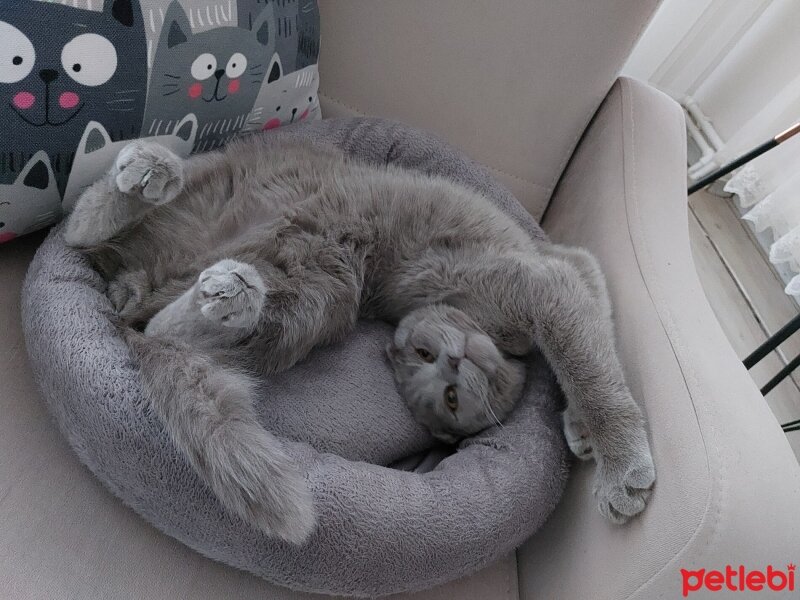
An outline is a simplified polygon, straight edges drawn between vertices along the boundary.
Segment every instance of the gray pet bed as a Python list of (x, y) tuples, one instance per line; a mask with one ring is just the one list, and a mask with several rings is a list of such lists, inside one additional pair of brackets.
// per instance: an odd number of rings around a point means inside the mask
[[(286, 448), (306, 472), (320, 516), (317, 530), (305, 546), (299, 548), (271, 539), (226, 513), (171, 443), (162, 426), (142, 398), (136, 362), (114, 324), (113, 310), (104, 294), (105, 284), (80, 254), (64, 246), (59, 228), (50, 233), (33, 261), (23, 290), (23, 315), (27, 346), (38, 383), (60, 428), (79, 457), (110, 490), (156, 527), (205, 555), (293, 589), (325, 593), (367, 596), (426, 588), (473, 572), (510, 552), (540, 527), (560, 499), (566, 477), (565, 449), (556, 410), (560, 394), (540, 356), (531, 358), (525, 399), (502, 427), (493, 428), (461, 443), (456, 453), (435, 464), (432, 440), (413, 420), (396, 392), (382, 352), (392, 330), (385, 324), (363, 322), (346, 343), (316, 351), (308, 361), (267, 382), (259, 408), (262, 424), (285, 440)], [(267, 134), (275, 136), (297, 136), (333, 144), (374, 163), (392, 162), (425, 172), (441, 174), (482, 191), (536, 236), (543, 236), (538, 226), (507, 191), (493, 181), (485, 170), (436, 138), (397, 124), (375, 119), (348, 119), (310, 123)]]

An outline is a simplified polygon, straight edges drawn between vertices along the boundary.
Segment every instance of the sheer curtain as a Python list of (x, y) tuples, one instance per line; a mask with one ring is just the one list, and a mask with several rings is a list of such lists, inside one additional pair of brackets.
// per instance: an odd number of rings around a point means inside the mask
[(742, 208), (747, 209), (742, 218), (752, 223), (756, 232), (767, 232), (770, 241), (769, 260), (777, 266), (783, 265), (792, 275), (785, 288), (786, 293), (800, 298), (800, 142), (793, 139), (773, 150), (771, 156), (765, 156), (742, 168), (727, 183), (724, 189), (735, 194)]
[[(700, 150), (696, 151), (690, 173), (698, 177), (731, 160), (770, 138), (800, 119), (800, 3), (796, 0), (664, 0), (653, 21), (645, 32), (624, 70), (626, 74), (645, 79), (675, 98), (686, 108), (692, 134), (702, 131)], [(751, 223), (767, 246), (770, 259), (787, 278), (786, 292), (800, 299), (800, 140), (797, 136), (765, 154), (736, 172), (725, 185), (725, 190), (734, 193), (746, 220)]]

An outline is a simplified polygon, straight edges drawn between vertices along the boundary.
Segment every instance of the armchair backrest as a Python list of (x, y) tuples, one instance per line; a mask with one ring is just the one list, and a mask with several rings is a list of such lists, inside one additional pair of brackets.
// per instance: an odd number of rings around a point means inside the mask
[(613, 83), (618, 72), (660, 0), (506, 0), (497, 3), (460, 0), (322, 0), (320, 4), (322, 35), (320, 99), (325, 116), (364, 114), (392, 117), (435, 132), (493, 170), (496, 177), (514, 192), (537, 219), (541, 216), (559, 177), (585, 127)]

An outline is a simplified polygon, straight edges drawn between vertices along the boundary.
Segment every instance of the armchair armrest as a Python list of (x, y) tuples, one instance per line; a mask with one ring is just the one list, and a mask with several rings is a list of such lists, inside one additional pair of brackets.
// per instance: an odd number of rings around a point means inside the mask
[(688, 233), (685, 124), (681, 109), (672, 99), (635, 80), (621, 78), (616, 82), (581, 141), (558, 186), (543, 223), (553, 241), (586, 247), (598, 257), (606, 273), (615, 313), (617, 344), (631, 391), (646, 411), (658, 477), (651, 503), (641, 516), (622, 528), (605, 522), (597, 511), (591, 492), (593, 463), (575, 465), (565, 498), (545, 528), (519, 551), (520, 598), (673, 598), (682, 594), (682, 569), (725, 569), (725, 565), (765, 570), (768, 564), (780, 569), (799, 558), (800, 522), (795, 518), (800, 504), (800, 468), (784, 436), (758, 390), (727, 341), (706, 300), (691, 257)]

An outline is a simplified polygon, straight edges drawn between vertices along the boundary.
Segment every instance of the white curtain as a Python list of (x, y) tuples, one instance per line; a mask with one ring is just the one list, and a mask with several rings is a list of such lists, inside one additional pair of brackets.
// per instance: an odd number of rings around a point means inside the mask
[[(634, 51), (623, 72), (649, 81), (694, 111), (694, 116), (711, 141), (706, 172), (726, 163), (770, 138), (800, 119), (800, 0), (665, 0)], [(748, 209), (743, 216), (767, 240), (770, 260), (789, 274), (786, 292), (800, 298), (800, 136), (796, 136), (739, 170), (727, 183), (725, 189), (736, 194), (740, 206)]]
[(787, 294), (800, 297), (800, 140), (794, 139), (771, 151), (773, 155), (765, 155), (739, 170), (725, 186), (725, 190), (736, 194), (741, 206), (749, 209), (742, 217), (752, 223), (757, 232), (767, 232), (770, 236), (769, 258), (772, 263), (786, 266), (794, 274), (788, 282), (785, 290)]

